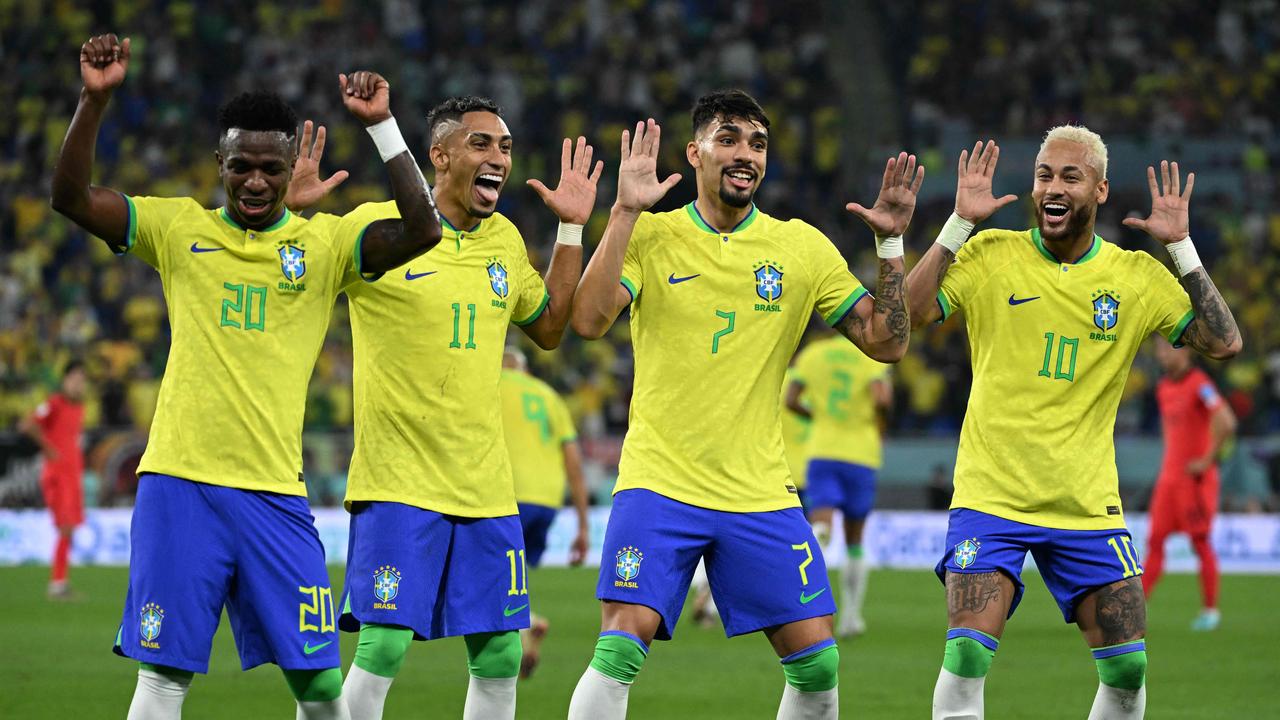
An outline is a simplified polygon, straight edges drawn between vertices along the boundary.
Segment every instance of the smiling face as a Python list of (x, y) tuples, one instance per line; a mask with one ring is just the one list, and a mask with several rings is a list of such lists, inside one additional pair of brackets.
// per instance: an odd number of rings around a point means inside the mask
[(437, 177), (436, 200), (443, 208), (455, 208), (476, 219), (487, 218), (495, 212), (499, 196), (509, 176), (511, 165), (512, 138), (506, 123), (496, 114), (486, 111), (465, 112), (459, 120), (445, 120), (435, 129), (430, 155)]
[(1109, 184), (1089, 162), (1088, 149), (1084, 144), (1067, 140), (1051, 140), (1044, 145), (1037, 157), (1032, 197), (1034, 201), (1037, 223), (1042, 237), (1047, 241), (1064, 241), (1092, 234), (1098, 206), (1107, 200)]
[(699, 197), (717, 197), (726, 205), (737, 209), (749, 206), (765, 175), (768, 143), (768, 129), (760, 123), (738, 117), (717, 116), (699, 129), (695, 137), (687, 146), (687, 160), (696, 169)]
[(235, 221), (244, 227), (258, 229), (268, 226), (276, 221), (284, 211), (284, 203), (296, 155), (293, 138), (280, 131), (250, 131), (231, 127), (224, 133), (216, 156), (227, 199), (227, 211)]

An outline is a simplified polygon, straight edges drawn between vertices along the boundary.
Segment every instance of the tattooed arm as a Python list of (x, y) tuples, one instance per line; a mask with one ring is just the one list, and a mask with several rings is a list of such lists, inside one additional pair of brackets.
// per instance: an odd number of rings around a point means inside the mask
[(935, 242), (913, 268), (906, 280), (909, 310), (912, 328), (917, 328), (942, 319), (942, 311), (936, 300), (942, 281), (955, 258), (955, 253), (945, 246)]
[(1230, 359), (1242, 350), (1242, 339), (1234, 316), (1206, 271), (1201, 267), (1181, 277), (1180, 282), (1190, 296), (1195, 316), (1182, 333), (1181, 342), (1208, 357), (1219, 360)]

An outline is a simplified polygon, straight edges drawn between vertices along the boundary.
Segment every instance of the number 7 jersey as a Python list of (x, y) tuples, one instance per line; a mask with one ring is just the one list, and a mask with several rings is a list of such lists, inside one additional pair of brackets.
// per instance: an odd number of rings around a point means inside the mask
[(697, 507), (734, 512), (767, 512), (799, 505), (784, 453), (779, 397), (786, 368), (814, 311), (834, 326), (867, 294), (833, 244), (815, 228), (797, 220), (779, 221), (753, 208), (739, 226), (724, 234), (711, 229), (691, 204), (674, 212), (640, 214), (625, 255), (621, 281), (632, 297), (630, 323), (635, 359), (634, 388), (615, 492), (639, 487)]
[(962, 248), (942, 282), (938, 298), (944, 318), (963, 308), (971, 348), (973, 380), (956, 463), (953, 508), (967, 508), (1041, 527), (1086, 530), (1124, 528), (1113, 438), (1116, 414), (1134, 357), (1150, 333), (1159, 332), (1176, 345), (1192, 316), (1190, 299), (1169, 270), (1147, 253), (1126, 251), (1095, 236), (1091, 249), (1075, 263), (1060, 263), (1043, 245), (1037, 229), (1027, 231), (987, 230), (975, 236)]

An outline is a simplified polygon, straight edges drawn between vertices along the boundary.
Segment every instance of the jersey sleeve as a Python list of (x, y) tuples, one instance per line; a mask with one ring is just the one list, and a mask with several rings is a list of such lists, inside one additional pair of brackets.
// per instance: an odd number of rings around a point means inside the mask
[(801, 224), (805, 231), (811, 235), (810, 270), (813, 274), (814, 309), (830, 326), (834, 326), (844, 319), (856, 304), (868, 296), (868, 292), (848, 268), (848, 263), (835, 246), (826, 236), (812, 227)]
[(544, 311), (549, 301), (549, 295), (543, 277), (532, 265), (529, 259), (527, 250), (518, 232), (513, 229), (514, 240), (512, 250), (512, 267), (508, 268), (509, 280), (514, 279), (510, 284), (516, 292), (511, 313), (512, 322), (520, 326), (526, 326), (536, 321)]
[(1148, 266), (1149, 282), (1143, 297), (1145, 308), (1147, 312), (1147, 329), (1145, 334), (1157, 331), (1176, 347), (1182, 346), (1181, 338), (1187, 326), (1194, 317), (1190, 298), (1169, 269), (1150, 256), (1143, 253)]
[(181, 240), (169, 237), (168, 228), (182, 212), (196, 205), (195, 201), (187, 198), (134, 197), (123, 195), (127, 205), (129, 217), (124, 246), (115, 248), (117, 254), (131, 253), (158, 270), (167, 264), (169, 243)]
[(651, 213), (643, 212), (638, 218), (635, 225), (624, 256), (623, 265), (620, 282), (630, 295), (632, 303), (638, 298), (644, 283), (641, 258), (642, 245), (647, 242), (648, 235), (652, 232), (654, 219)]
[(311, 221), (328, 223), (327, 229), (332, 239), (335, 255), (334, 281), (336, 291), (350, 290), (366, 282), (375, 282), (383, 273), (365, 273), (362, 268), (362, 247), (365, 234), (372, 223), (384, 219), (395, 219), (400, 216), (393, 200), (387, 202), (365, 203), (343, 216), (314, 216)]
[(552, 432), (559, 444), (563, 444), (575, 441), (578, 435), (567, 405), (559, 394), (551, 390), (552, 422)]
[(944, 276), (940, 286), (937, 301), (942, 313), (941, 321), (944, 321), (957, 310), (962, 308), (985, 279), (983, 244), (985, 233), (979, 233), (965, 244), (956, 255), (955, 260)]

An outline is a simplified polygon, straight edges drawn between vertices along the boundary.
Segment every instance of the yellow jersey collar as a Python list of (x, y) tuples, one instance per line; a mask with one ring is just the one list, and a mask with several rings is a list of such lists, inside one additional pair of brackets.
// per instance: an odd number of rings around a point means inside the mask
[[(269, 232), (280, 229), (290, 220), (291, 214), (287, 207), (286, 207), (281, 217), (274, 223), (267, 227), (252, 231), (262, 233)], [(219, 208), (219, 217), (230, 226), (241, 232), (250, 231), (251, 229), (243, 227), (231, 217), (225, 206)]]
[(1093, 241), (1091, 247), (1085, 254), (1075, 261), (1071, 263), (1063, 263), (1051, 252), (1045, 246), (1038, 228), (1031, 228), (1031, 234), (1035, 247), (1044, 258), (1055, 264), (1082, 264), (1096, 257), (1100, 251), (1102, 246), (1102, 238), (1096, 234), (1093, 237)]
[(726, 233), (722, 233), (713, 228), (703, 219), (694, 202), (690, 202), (685, 208), (692, 222), (700, 229), (708, 233), (716, 235), (726, 235), (744, 230), (753, 223), (759, 214), (758, 208), (752, 203), (751, 209), (747, 216), (730, 230)]

